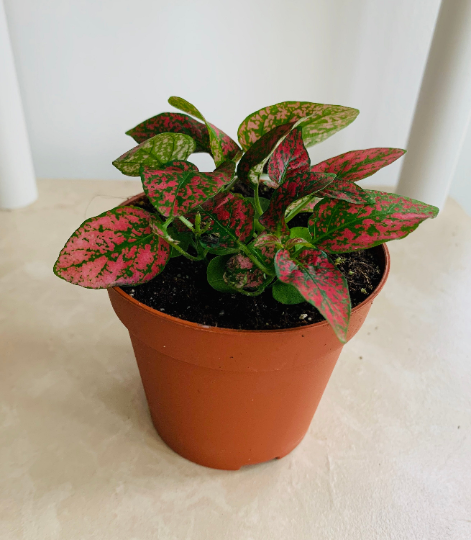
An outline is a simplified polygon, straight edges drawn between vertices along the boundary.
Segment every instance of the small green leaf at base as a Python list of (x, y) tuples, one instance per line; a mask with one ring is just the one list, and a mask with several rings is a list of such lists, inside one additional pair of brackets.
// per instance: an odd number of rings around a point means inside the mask
[(274, 299), (283, 304), (292, 305), (301, 303), (306, 301), (303, 297), (293, 285), (287, 284), (277, 280), (272, 288), (272, 294)]
[[(192, 236), (190, 232), (181, 232), (172, 227), (169, 227), (168, 231), (171, 237), (178, 241), (179, 245), (183, 250), (187, 251), (191, 241)], [(172, 248), (170, 257), (173, 258), (183, 255), (173, 247)]]
[(226, 265), (227, 261), (231, 258), (231, 255), (226, 255), (222, 256), (218, 256), (212, 259), (209, 264), (207, 268), (207, 275), (208, 283), (216, 290), (220, 292), (231, 293), (237, 292), (236, 289), (228, 285), (224, 279), (224, 274), (226, 271)]
[(301, 238), (305, 240), (309, 243), (313, 242), (312, 241), (312, 237), (307, 227), (294, 227), (290, 229), (290, 238), (294, 239), (295, 238)]

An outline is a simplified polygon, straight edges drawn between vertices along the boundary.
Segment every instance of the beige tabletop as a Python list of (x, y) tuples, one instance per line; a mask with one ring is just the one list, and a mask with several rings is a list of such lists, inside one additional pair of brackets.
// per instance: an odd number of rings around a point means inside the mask
[(58, 251), (81, 221), (119, 203), (125, 197), (140, 191), (138, 182), (44, 181), (40, 183), (40, 200), (28, 209), (0, 213), (0, 536), (1, 540), (109, 540), (466, 540), (471, 538), (471, 220), (452, 199), (438, 219), (425, 223), (407, 239), (389, 244), (392, 257), (391, 275), (361, 331), (344, 349), (305, 440), (293, 453), (283, 459), (230, 472), (208, 469), (184, 460), (166, 447), (153, 430), (127, 332), (111, 310), (106, 292), (85, 290), (56, 279), (51, 270)]

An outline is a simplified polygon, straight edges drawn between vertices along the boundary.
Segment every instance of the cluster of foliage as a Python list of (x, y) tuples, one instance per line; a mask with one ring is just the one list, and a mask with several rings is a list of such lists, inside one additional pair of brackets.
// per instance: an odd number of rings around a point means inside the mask
[[(171, 97), (169, 103), (184, 113), (161, 113), (126, 132), (139, 144), (112, 163), (124, 174), (141, 177), (144, 190), (155, 211), (149, 211), (138, 205), (120, 206), (84, 222), (70, 238), (61, 252), (54, 268), (56, 275), (76, 285), (95, 289), (126, 285), (137, 285), (149, 281), (161, 272), (171, 257), (184, 256), (191, 260), (207, 260), (209, 283), (218, 291), (257, 296), (270, 287), (275, 300), (290, 304), (306, 301), (315, 306), (331, 325), (340, 340), (345, 343), (351, 307), (347, 282), (334, 263), (337, 254), (368, 248), (409, 235), (423, 220), (437, 216), (437, 208), (412, 199), (384, 192), (362, 189), (356, 182), (370, 176), (404, 154), (404, 149), (376, 148), (348, 152), (312, 166), (306, 148), (324, 140), (352, 123), (360, 111), (348, 107), (301, 102), (285, 102), (266, 107), (248, 116), (237, 129), (240, 146), (226, 134), (208, 122), (194, 106), (182, 98)], [(213, 172), (201, 172), (187, 158), (196, 152), (208, 152), (217, 166)], [(299, 212), (310, 212), (308, 227), (290, 227), (290, 222)], [(271, 198), (262, 197), (259, 191), (262, 184), (270, 188)]]

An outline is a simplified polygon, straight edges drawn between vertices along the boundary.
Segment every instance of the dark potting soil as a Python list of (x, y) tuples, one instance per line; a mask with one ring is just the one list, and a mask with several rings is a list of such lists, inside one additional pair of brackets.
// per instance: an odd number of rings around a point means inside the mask
[[(215, 290), (206, 281), (206, 265), (203, 261), (194, 262), (182, 257), (170, 259), (163, 272), (146, 284), (133, 287), (122, 287), (126, 292), (140, 302), (152, 308), (181, 319), (210, 326), (237, 329), (258, 330), (281, 329), (309, 325), (324, 319), (317, 309), (306, 302), (293, 305), (282, 304), (274, 299), (270, 288), (257, 297), (248, 297), (241, 294), (221, 293)], [(381, 279), (383, 271), (380, 247), (367, 250), (363, 250), (332, 257), (337, 267), (346, 276), (353, 308), (364, 300), (373, 292)]]

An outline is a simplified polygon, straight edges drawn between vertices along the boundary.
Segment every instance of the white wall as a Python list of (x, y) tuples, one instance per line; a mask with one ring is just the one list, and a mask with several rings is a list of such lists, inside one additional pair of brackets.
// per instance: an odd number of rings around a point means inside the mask
[[(146, 118), (170, 108), (165, 101), (171, 95), (179, 95), (195, 103), (208, 119), (235, 138), (238, 125), (246, 115), (263, 106), (291, 99), (340, 104), (358, 108), (362, 111), (355, 123), (311, 152), (313, 159), (320, 160), (348, 150), (376, 146), (405, 146), (440, 0), (240, 0), (236, 2), (177, 0), (172, 2), (156, 0), (5, 0), (6, 7), (37, 175), (50, 178), (123, 178), (110, 162), (134, 144), (123, 132)], [(395, 164), (376, 175), (375, 181), (393, 186), (397, 180), (400, 164)]]
[(471, 124), (468, 128), (466, 137), (464, 141), (460, 159), (459, 160), (451, 188), (450, 195), (457, 200), (471, 216)]

